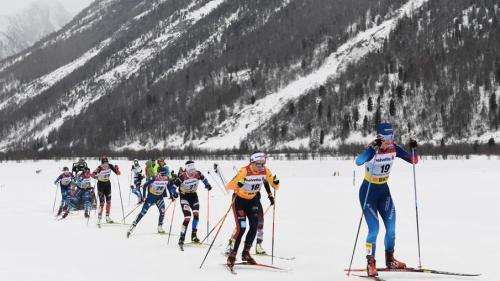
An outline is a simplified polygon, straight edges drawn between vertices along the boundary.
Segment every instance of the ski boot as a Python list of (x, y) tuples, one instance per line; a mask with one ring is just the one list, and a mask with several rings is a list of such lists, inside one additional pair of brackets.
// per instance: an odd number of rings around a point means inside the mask
[(110, 215), (106, 215), (106, 223), (112, 224), (113, 223), (115, 222), (108, 216)]
[(62, 219), (66, 218), (68, 216), (69, 212), (70, 211), (65, 211), (62, 216)]
[(250, 252), (249, 252), (252, 245), (250, 243), (248, 246), (246, 243), (242, 253), (242, 261), (251, 264), (257, 264), (257, 263), (250, 254)]
[(129, 238), (136, 226), (135, 221), (131, 226), (129, 230), (127, 232), (126, 237)]
[(402, 269), (406, 268), (406, 264), (404, 262), (398, 261), (398, 260), (394, 258), (394, 250), (390, 251), (386, 251), (385, 253), (386, 263), (387, 268), (392, 269)]
[(227, 246), (226, 245), (225, 255), (229, 256), (231, 253), (233, 248), (234, 240), (230, 239)]
[(59, 207), (58, 211), (56, 216), (60, 216), (62, 214), (63, 208), (64, 207)]
[(101, 226), (102, 216), (101, 214), (98, 214), (97, 224), (99, 228)]
[(227, 262), (228, 263), (226, 263), (228, 267), (232, 270), (234, 266), (236, 259), (237, 252), (235, 251), (231, 251), (229, 255), (228, 254)]
[(376, 267), (376, 261), (373, 255), (368, 255), (366, 256), (367, 260), (367, 274), (368, 276), (373, 277), (378, 276), (378, 273)]
[(255, 250), (255, 254), (260, 255), (264, 255), (268, 254), (266, 252), (263, 248), (261, 244), (263, 242), (257, 242), (256, 245)]
[(197, 236), (197, 230), (192, 230), (191, 241), (192, 243), (199, 244), (201, 242)]
[(165, 234), (165, 230), (163, 228), (161, 224), (159, 224), (158, 227), (158, 233), (161, 234)]
[(90, 214), (89, 216), (89, 211), (87, 210), (85, 210), (84, 215), (85, 218), (89, 218)]

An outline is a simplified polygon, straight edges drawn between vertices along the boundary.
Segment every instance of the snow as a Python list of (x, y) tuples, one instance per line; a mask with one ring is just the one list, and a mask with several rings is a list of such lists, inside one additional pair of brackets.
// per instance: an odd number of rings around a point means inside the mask
[[(128, 240), (125, 236), (127, 228), (123, 226), (104, 226), (101, 230), (96, 227), (96, 217), (92, 211), (89, 226), (80, 211), (61, 221), (54, 221), (51, 214), (55, 191), (53, 183), (62, 166), (70, 166), (73, 161), (66, 160), (52, 161), (1, 162), (0, 205), (0, 219), (2, 226), (0, 237), (0, 279), (12, 281), (121, 280), (230, 280), (234, 278), (244, 280), (359, 280), (354, 277), (347, 278), (342, 270), (348, 266), (359, 219), (358, 185), (362, 179), (363, 167), (355, 167), (352, 160), (331, 159), (299, 161), (282, 161), (270, 159), (267, 166), (281, 179), (281, 187), (276, 196), (275, 253), (280, 256), (297, 257), (294, 261), (275, 260), (274, 264), (291, 270), (284, 272), (240, 267), (238, 277), (231, 276), (220, 264), (225, 262), (225, 257), (221, 254), (234, 226), (232, 215), (228, 217), (203, 268), (199, 266), (206, 252), (207, 247), (186, 247), (185, 252), (180, 252), (176, 244), (178, 237), (173, 235), (168, 245), (166, 236), (155, 234), (158, 215), (157, 209), (152, 207)], [(499, 190), (496, 185), (500, 160), (496, 158), (474, 157), (470, 160), (424, 160), (416, 167), (423, 267), (470, 273), (482, 273), (482, 277), (462, 279), (422, 274), (380, 273), (385, 280), (499, 280), (500, 274), (496, 267), (500, 252), (497, 201)], [(418, 265), (412, 167), (397, 159), (389, 184), (397, 209), (396, 256), (414, 267)], [(210, 194), (210, 225), (214, 226), (226, 211), (231, 201), (230, 196), (224, 194), (209, 175), (213, 188)], [(112, 163), (119, 164), (123, 173), (119, 180), (126, 213), (134, 207), (135, 197), (128, 203), (128, 190), (130, 161), (110, 159)], [(363, 221), (353, 264), (355, 268), (365, 267), (363, 243), (368, 228)], [(207, 192), (199, 185), (200, 211), (199, 237), (206, 234), (206, 213)], [(117, 179), (112, 176), (113, 201), (111, 215), (116, 222), (122, 217)], [(236, 169), (247, 161), (218, 161), (225, 177), (232, 177)], [(264, 237), (264, 249), (271, 251), (272, 210), (266, 217)], [(383, 236), (385, 229), (381, 226), (377, 256), (379, 265), (383, 265)], [(182, 219), (178, 205), (171, 233), (179, 234)], [(205, 173), (213, 166), (214, 161), (197, 161), (198, 168)], [(175, 170), (186, 160), (168, 160), (167, 164)], [(167, 231), (172, 214), (172, 206), (167, 212), (164, 225)], [(255, 256), (259, 262), (271, 264), (270, 258)], [(91, 170), (97, 166), (97, 161), (88, 161)], [(265, 209), (269, 203), (264, 195), (262, 201)], [(353, 170), (357, 176), (353, 187)], [(126, 222), (131, 223), (137, 211)], [(341, 176), (333, 176), (333, 172), (339, 172)]]
[(261, 124), (276, 114), (280, 112), (287, 103), (307, 94), (309, 90), (318, 87), (331, 79), (335, 78), (349, 64), (357, 61), (371, 52), (379, 48), (396, 25), (399, 19), (422, 6), (427, 1), (423, 0), (410, 0), (397, 11), (394, 16), (377, 26), (371, 28), (359, 33), (354, 37), (339, 47), (335, 52), (330, 55), (318, 69), (307, 75), (299, 78), (276, 92), (267, 95), (253, 104), (247, 105), (243, 108), (232, 118), (228, 118), (215, 129), (222, 133), (205, 141), (199, 141), (195, 144), (202, 148), (211, 149), (220, 149), (238, 147), (241, 141), (251, 132), (258, 129)]
[(36, 79), (24, 87), (25, 88), (21, 91), (0, 103), (0, 110), (4, 109), (7, 106), (11, 103), (19, 104), (25, 102), (27, 99), (32, 98), (42, 93), (71, 73), (82, 66), (99, 53), (103, 48), (109, 44), (110, 39), (106, 39), (80, 57), (65, 65), (60, 67), (52, 72), (41, 77)]

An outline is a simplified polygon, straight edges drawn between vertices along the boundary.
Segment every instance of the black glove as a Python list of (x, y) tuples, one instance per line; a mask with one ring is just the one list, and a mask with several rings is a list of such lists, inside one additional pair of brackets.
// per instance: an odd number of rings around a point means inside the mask
[(279, 180), (276, 176), (277, 175), (274, 175), (273, 180), (273, 184), (275, 185), (279, 185), (280, 181)]
[(173, 183), (175, 186), (180, 187), (182, 183), (182, 182), (179, 178), (175, 178), (175, 179)]
[(173, 192), (175, 193), (172, 193), (170, 198), (173, 202), (177, 197), (178, 199), (178, 195), (179, 196), (177, 192)]
[(240, 181), (238, 182), (237, 183), (238, 187), (240, 187), (240, 188), (244, 186), (244, 182)]
[(210, 184), (208, 184), (205, 188), (209, 191), (211, 191), (212, 188)]
[(376, 148), (381, 146), (382, 144), (382, 139), (380, 138), (376, 138), (371, 144), (372, 148)]
[(270, 203), (270, 205), (274, 205), (275, 203), (275, 202), (274, 198), (272, 194), (269, 194), (268, 196)]
[(417, 141), (413, 139), (410, 139), (409, 144), (410, 148), (415, 149), (418, 145)]

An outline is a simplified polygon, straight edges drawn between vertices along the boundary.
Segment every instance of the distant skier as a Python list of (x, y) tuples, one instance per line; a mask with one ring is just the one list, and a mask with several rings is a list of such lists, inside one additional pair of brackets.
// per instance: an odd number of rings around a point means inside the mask
[(158, 233), (166, 233), (162, 227), (165, 215), (165, 205), (164, 201), (163, 196), (164, 191), (168, 189), (172, 200), (178, 197), (178, 195), (174, 188), (169, 188), (169, 181), (168, 172), (165, 167), (161, 167), (158, 171), (158, 174), (152, 179), (146, 182), (143, 187), (143, 195), (146, 199), (141, 211), (135, 219), (127, 233), (127, 238), (129, 237), (137, 225), (152, 205), (156, 205), (159, 211)]
[(121, 175), (118, 165), (114, 165), (110, 164), (107, 157), (103, 156), (100, 160), (101, 160), (101, 165), (97, 167), (95, 171), (91, 175), (98, 180), (97, 185), (99, 201), (98, 216), (98, 224), (102, 223), (101, 222), (103, 209), (106, 201), (106, 223), (113, 223), (113, 221), (110, 217), (111, 203), (111, 185), (110, 180), (111, 172), (113, 172), (117, 175)]
[(157, 175), (159, 171), (159, 169), (165, 167), (167, 171), (167, 175), (171, 174), (170, 173), (170, 170), (168, 166), (166, 164), (165, 159), (164, 157), (160, 157), (157, 161), (156, 165), (154, 166), (153, 170), (154, 175)]
[[(92, 176), (89, 168), (84, 168), (83, 172), (76, 178), (73, 179), (73, 183), (77, 186), (77, 190), (74, 198), (70, 199), (69, 202), (71, 208), (76, 209), (77, 205), (81, 197), (83, 199), (84, 209), (84, 217), (88, 219), (89, 215), (91, 202), (91, 190), (93, 189), (91, 185), (91, 180)], [(63, 219), (70, 213), (68, 208), (63, 215)]]
[[(367, 274), (370, 276), (377, 276), (375, 256), (376, 248), (376, 241), (379, 229), (378, 213), (381, 216), (386, 228), (385, 241), (384, 239), (386, 266), (392, 269), (401, 269), (406, 267), (405, 263), (394, 259), (395, 233), (396, 211), (387, 182), (395, 157), (401, 158), (407, 162), (416, 164), (419, 161), (417, 156), (413, 156), (398, 145), (394, 143), (394, 132), (391, 124), (387, 123), (382, 123), (377, 126), (377, 138), (355, 159), (358, 166), (365, 164), (366, 168), (365, 177), (359, 191), (359, 198), (362, 208), (366, 197), (366, 205), (364, 211), (364, 216), (368, 225), (369, 231), (366, 241), (367, 259)], [(410, 148), (416, 148), (418, 143), (414, 140), (410, 140)], [(367, 190), (371, 181), (371, 186), (367, 197)]]
[(139, 160), (135, 159), (132, 166), (131, 171), (131, 181), (132, 185), (130, 186), (132, 193), (134, 193), (138, 198), (138, 204), (144, 203), (143, 202), (143, 197), (141, 191), (141, 185), (142, 181), (144, 178), (144, 176), (142, 172), (142, 168), (140, 167)]
[(242, 256), (242, 261), (254, 264), (256, 263), (250, 254), (250, 249), (256, 236), (259, 222), (258, 216), (259, 202), (257, 195), (263, 185), (267, 182), (275, 189), (279, 189), (279, 181), (270, 171), (266, 166), (266, 155), (262, 152), (256, 152), (250, 156), (250, 164), (240, 169), (236, 176), (227, 184), (226, 189), (234, 190), (233, 199), (233, 211), (237, 227), (236, 238), (232, 250), (227, 259), (227, 266), (233, 269), (240, 242), (247, 227), (246, 219), (248, 218), (250, 228), (246, 236)]
[(72, 168), (72, 172), (76, 178), (78, 176), (80, 175), (78, 174), (82, 172), (86, 169), (84, 168), (88, 168), (87, 164), (83, 158), (80, 158), (77, 163), (73, 163)]
[(71, 185), (73, 181), (73, 174), (70, 172), (68, 167), (63, 167), (62, 172), (56, 179), (54, 183), (54, 184), (58, 184), (60, 185), (61, 197), (61, 203), (58, 211), (57, 216), (61, 215), (62, 212), (68, 210), (69, 206), (69, 202), (71, 195)]
[(155, 165), (155, 159), (151, 159), (151, 160), (146, 161), (144, 175), (145, 173), (146, 181), (152, 180), (155, 175), (154, 167)]
[(197, 236), (197, 227), (199, 220), (199, 201), (197, 191), (199, 181), (203, 182), (206, 189), (210, 192), (211, 186), (208, 181), (201, 172), (196, 169), (194, 161), (189, 160), (185, 164), (185, 170), (180, 170), (178, 175), (174, 180), (174, 186), (179, 189), (180, 199), (180, 203), (184, 216), (179, 240), (178, 244), (182, 247), (184, 243), (187, 230), (192, 215), (193, 216), (191, 237), (191, 241), (195, 243), (201, 242)]

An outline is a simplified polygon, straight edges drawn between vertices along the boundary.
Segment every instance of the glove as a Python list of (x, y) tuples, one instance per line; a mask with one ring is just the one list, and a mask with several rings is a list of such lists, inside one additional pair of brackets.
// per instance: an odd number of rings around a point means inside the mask
[(375, 149), (376, 148), (381, 146), (382, 144), (382, 138), (378, 138), (378, 136), (370, 145), (371, 147)]
[(273, 180), (273, 184), (275, 185), (279, 185), (280, 182), (279, 179), (277, 179), (276, 175), (274, 175)]
[(240, 187), (240, 188), (244, 186), (244, 182), (240, 181), (238, 182), (237, 183), (238, 187)]
[(173, 192), (175, 193), (172, 193), (172, 200), (176, 200), (174, 199), (178, 198), (178, 196), (179, 196), (177, 192)]
[(173, 183), (174, 185), (178, 187), (181, 186), (182, 182), (179, 178), (175, 178), (175, 179)]
[(117, 175), (121, 175), (121, 172), (118, 165), (113, 166), (115, 167), (116, 173)]
[(210, 184), (205, 187), (208, 191), (211, 191), (212, 188)]
[(275, 203), (274, 196), (273, 198), (272, 194), (269, 194), (268, 196), (270, 203), (270, 205), (274, 205)]
[(410, 148), (415, 149), (418, 145), (417, 141), (413, 139), (410, 139), (409, 144)]

